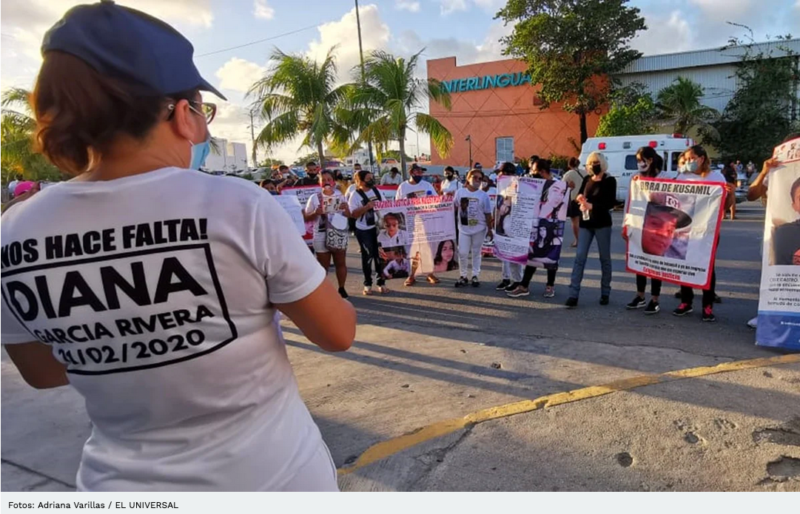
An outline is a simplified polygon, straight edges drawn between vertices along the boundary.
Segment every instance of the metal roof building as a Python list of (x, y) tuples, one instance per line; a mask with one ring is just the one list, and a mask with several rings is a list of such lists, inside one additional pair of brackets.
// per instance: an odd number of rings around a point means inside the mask
[[(704, 104), (722, 112), (737, 90), (736, 67), (745, 52), (745, 47), (720, 47), (710, 49), (668, 54), (644, 56), (630, 64), (617, 78), (625, 85), (637, 82), (644, 84), (654, 97), (659, 91), (668, 86), (678, 77), (686, 77), (702, 85), (705, 89)], [(753, 44), (750, 48), (753, 53), (770, 54), (774, 57), (787, 56), (787, 49), (796, 55), (800, 54), (800, 39)]]

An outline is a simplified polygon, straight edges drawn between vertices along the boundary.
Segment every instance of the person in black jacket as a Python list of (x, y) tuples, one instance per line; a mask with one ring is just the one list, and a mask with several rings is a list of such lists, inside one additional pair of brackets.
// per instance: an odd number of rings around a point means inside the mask
[(608, 164), (604, 156), (598, 152), (592, 152), (587, 159), (586, 166), (588, 174), (583, 180), (576, 200), (580, 205), (581, 216), (577, 249), (566, 306), (572, 308), (577, 306), (585, 266), (592, 240), (597, 239), (602, 272), (600, 305), (608, 305), (612, 278), (611, 253), (611, 232), (612, 220), (610, 212), (615, 205), (617, 184), (615, 178), (607, 174)]

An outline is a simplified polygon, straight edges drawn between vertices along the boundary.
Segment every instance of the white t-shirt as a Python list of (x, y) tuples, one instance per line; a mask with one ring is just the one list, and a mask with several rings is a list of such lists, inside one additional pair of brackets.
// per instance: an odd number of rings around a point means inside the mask
[(403, 181), (402, 177), (399, 173), (394, 177), (391, 176), (391, 173), (387, 173), (382, 177), (381, 181), (381, 185), (400, 185)]
[[(368, 230), (375, 227), (378, 220), (378, 214), (373, 210), (365, 213), (356, 219), (356, 228), (359, 230)], [(361, 195), (357, 192), (356, 192), (351, 195), (348, 204), (351, 213), (363, 207), (368, 202), (364, 202)], [(377, 201), (378, 199), (374, 188), (364, 192), (370, 201)]]
[(379, 245), (383, 248), (391, 248), (405, 246), (407, 241), (406, 232), (402, 230), (398, 230), (398, 232), (393, 236), (389, 235), (386, 230), (381, 230), (378, 234), (377, 238)]
[(84, 448), (77, 479), (79, 491), (253, 491), (303, 488), (336, 489), (336, 470), (318, 429), (303, 402), (275, 322), (274, 304), (293, 303), (311, 294), (325, 279), (325, 274), (303, 242), (288, 214), (267, 192), (250, 182), (173, 167), (105, 182), (69, 181), (43, 191), (3, 215), (2, 344), (13, 344), (41, 340), (52, 346), (54, 356), (66, 365), (70, 382), (83, 397), (94, 429)]
[(446, 179), (442, 181), (442, 185), (441, 188), (442, 194), (450, 194), (455, 195), (457, 191), (461, 189), (462, 186), (457, 177), (453, 177), (455, 179), (451, 180)]
[(315, 194), (309, 197), (305, 209), (305, 214), (313, 214), (319, 207), (321, 196), (324, 202), (324, 215), (320, 216), (315, 220), (314, 227), (314, 236), (316, 240), (324, 239), (326, 235), (327, 222), (328, 216), (341, 212), (339, 206), (346, 202), (345, 198), (338, 189), (334, 189), (333, 194), (329, 196), (322, 194)]
[(437, 194), (435, 190), (431, 184), (425, 180), (421, 180), (418, 184), (414, 184), (409, 181), (402, 182), (398, 187), (396, 199), (402, 199), (415, 198), (429, 196), (436, 196)]
[[(707, 176), (703, 177), (701, 175), (687, 172), (683, 173), (679, 173), (675, 178), (675, 180), (682, 181), (693, 181), (716, 182), (726, 184), (727, 182), (723, 174), (718, 170), (711, 170)], [(663, 173), (658, 178), (666, 178), (661, 176)]]
[[(491, 215), (493, 210), (488, 194), (486, 192), (479, 190), (473, 192), (466, 188), (460, 188), (455, 195), (455, 205), (458, 213), (457, 222), (462, 233), (469, 235), (474, 235), (486, 230), (486, 214)], [(462, 199), (465, 204), (466, 209), (462, 209)]]
[(350, 199), (355, 192), (357, 188), (356, 184), (354, 183), (353, 183), (349, 185), (344, 194), (345, 200), (349, 203)]

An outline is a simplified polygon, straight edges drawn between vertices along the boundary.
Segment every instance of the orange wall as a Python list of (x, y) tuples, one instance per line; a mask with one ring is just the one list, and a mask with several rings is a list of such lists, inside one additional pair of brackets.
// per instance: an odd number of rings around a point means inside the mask
[[(551, 154), (570, 156), (579, 155), (568, 139), (572, 138), (580, 145), (579, 116), (562, 110), (561, 104), (552, 104), (550, 108), (543, 110), (533, 102), (539, 87), (526, 84), (522, 85), (462, 92), (451, 92), (452, 109), (448, 111), (432, 101), (429, 112), (449, 129), (454, 139), (454, 147), (446, 159), (441, 157), (431, 142), (432, 164), (447, 164), (457, 166), (469, 166), (469, 156), (467, 135), (471, 135), (473, 162), (480, 162), (486, 167), (493, 166), (496, 160), (496, 137), (514, 137), (514, 156), (525, 158), (535, 155), (548, 158)], [(462, 66), (457, 66), (455, 57), (427, 60), (428, 77), (444, 81), (461, 78), (480, 77), (499, 74), (523, 72), (528, 68), (522, 61), (506, 60)], [(596, 132), (600, 116), (593, 114), (587, 118), (588, 133), (590, 137)]]

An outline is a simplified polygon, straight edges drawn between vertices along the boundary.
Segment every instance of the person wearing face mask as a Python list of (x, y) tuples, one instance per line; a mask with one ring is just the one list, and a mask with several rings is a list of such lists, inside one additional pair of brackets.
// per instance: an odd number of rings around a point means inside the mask
[[(472, 169), (467, 175), (467, 187), (457, 190), (455, 197), (456, 218), (459, 222), (460, 226), (458, 241), (460, 277), (455, 283), (455, 287), (462, 287), (469, 284), (468, 275), (472, 274), (471, 283), (472, 287), (480, 287), (479, 279), (482, 257), (481, 248), (487, 235), (491, 238), (492, 234), (492, 205), (486, 192), (479, 189), (485, 174), (479, 169)], [(472, 252), (472, 260), (468, 259)]]
[(398, 169), (399, 168), (393, 167), (381, 178), (381, 185), (385, 186), (400, 185), (403, 181)]
[[(397, 191), (396, 199), (421, 198), (427, 196), (435, 196), (437, 193), (431, 184), (423, 179), (424, 172), (427, 170), (414, 163), (409, 171), (409, 179), (400, 184)], [(432, 284), (437, 284), (441, 281), (431, 272), (427, 277), (427, 281)], [(417, 282), (413, 273), (404, 283), (405, 286), (412, 286)]]
[(350, 212), (344, 196), (336, 186), (335, 175), (328, 170), (319, 173), (319, 183), (322, 188), (322, 192), (309, 197), (304, 213), (304, 221), (314, 221), (314, 228), (313, 249), (322, 268), (327, 271), (330, 267), (331, 259), (333, 259), (338, 283), (338, 292), (342, 298), (348, 298), (345, 286), (347, 277), (346, 250), (333, 250), (327, 247), (327, 231), (330, 227), (331, 217), (337, 214), (342, 214), (349, 218)]
[[(651, 299), (649, 303), (645, 301), (647, 281), (647, 277), (637, 273), (636, 278), (637, 293), (633, 300), (626, 305), (627, 309), (632, 310), (641, 308), (645, 308), (644, 313), (647, 315), (657, 314), (660, 310), (659, 304), (662, 281), (651, 277)], [(663, 164), (663, 158), (650, 146), (639, 148), (636, 154), (638, 169), (638, 176), (645, 179), (650, 178), (658, 178), (662, 175), (661, 171)], [(623, 227), (622, 237), (627, 241), (628, 237), (626, 229), (628, 227)], [(626, 202), (625, 213), (628, 213), (628, 206), (630, 202), (630, 191)]]
[(319, 168), (317, 164), (313, 161), (309, 161), (305, 166), (306, 176), (298, 181), (297, 180), (296, 186), (315, 186), (319, 184), (318, 174), (319, 172)]
[[(680, 181), (696, 181), (715, 182), (725, 185), (727, 192), (725, 210), (730, 208), (731, 203), (735, 203), (735, 185), (727, 183), (724, 175), (718, 170), (712, 170), (710, 166), (710, 160), (707, 153), (701, 145), (696, 145), (683, 152), (685, 163), (676, 179)], [(716, 318), (713, 312), (713, 306), (715, 299), (715, 292), (716, 278), (715, 265), (712, 261), (711, 265), (712, 269), (710, 287), (702, 292), (702, 322), (715, 322)], [(692, 288), (687, 286), (681, 286), (680, 291), (681, 300), (679, 305), (673, 312), (674, 316), (682, 317), (693, 312), (693, 305), (694, 292)], [(717, 246), (720, 241), (717, 236)]]
[[(509, 292), (514, 290), (519, 286), (523, 276), (523, 265), (512, 263), (506, 261), (502, 261), (502, 281), (496, 285), (495, 290), (500, 291)], [(517, 170), (515, 164), (506, 162), (501, 165), (500, 172), (500, 176), (517, 176)], [(501, 231), (500, 223), (502, 223), (502, 216), (499, 208), (496, 217), (501, 218), (498, 222), (498, 231)], [(501, 197), (497, 197), (497, 205), (504, 201)], [(498, 176), (498, 181), (501, 179)]]
[[(538, 268), (534, 266), (525, 265), (524, 272), (521, 281), (514, 289), (507, 291), (507, 295), (512, 298), (518, 298), (530, 295), (530, 283)], [(536, 163), (533, 177), (543, 179), (548, 181), (553, 179), (550, 162), (549, 160), (539, 159)], [(544, 298), (553, 298), (555, 295), (555, 280), (558, 268), (556, 263), (555, 267), (546, 269), (547, 278), (545, 290), (543, 294)], [(544, 239), (539, 239), (537, 233), (537, 241), (533, 243), (529, 252), (534, 253), (536, 243), (542, 243)], [(544, 191), (542, 197), (542, 205), (547, 204), (548, 191)], [(554, 187), (555, 183), (551, 183), (550, 188)]]
[(374, 266), (379, 294), (388, 293), (385, 283), (382, 262), (379, 252), (378, 234), (377, 227), (379, 220), (378, 215), (374, 208), (374, 202), (383, 200), (377, 188), (373, 174), (367, 170), (358, 171), (358, 188), (348, 202), (351, 215), (356, 221), (356, 235), (360, 248), (364, 284), (363, 295), (373, 295), (373, 282), (372, 267)]
[(586, 262), (592, 241), (596, 237), (601, 266), (601, 305), (608, 305), (611, 288), (612, 273), (611, 260), (611, 232), (612, 220), (610, 212), (616, 201), (616, 179), (607, 174), (608, 165), (605, 156), (598, 152), (592, 152), (587, 158), (586, 166), (588, 174), (583, 180), (576, 200), (579, 204), (581, 212), (580, 228), (575, 260), (572, 272), (568, 298), (565, 305), (569, 308), (577, 307)]
[(441, 194), (444, 195), (454, 196), (461, 187), (457, 172), (450, 166), (444, 167), (444, 179), (441, 186)]
[[(303, 402), (275, 319), (280, 310), (314, 343), (329, 352), (349, 349), (355, 335), (356, 314), (352, 304), (340, 298), (278, 202), (252, 182), (196, 172), (208, 152), (209, 128), (217, 108), (200, 96), (203, 90), (224, 98), (194, 67), (192, 44), (168, 24), (139, 11), (108, 2), (76, 6), (46, 33), (42, 46), (42, 62), (30, 104), (43, 157), (75, 178), (40, 192), (2, 217), (3, 245), (33, 240), (44, 250), (45, 236), (102, 235), (93, 241), (90, 258), (61, 258), (45, 266), (22, 263), (3, 266), (2, 333), (1, 343), (23, 379), (37, 390), (70, 385), (82, 396), (91, 422), (91, 436), (84, 446), (75, 484), (80, 491), (337, 491), (336, 469), (319, 431)], [(78, 345), (39, 341), (35, 335), (55, 326), (91, 327), (95, 334)], [(125, 320), (151, 320), (152, 325), (140, 334), (121, 328)], [(24, 297), (13, 289), (12, 282), (34, 284), (40, 285)], [(56, 451), (59, 443), (41, 439), (37, 443)]]
[(260, 183), (260, 187), (264, 189), (270, 193), (272, 195), (278, 195), (279, 193), (277, 190), (276, 185), (274, 180), (262, 180)]

